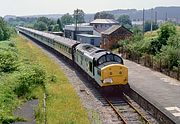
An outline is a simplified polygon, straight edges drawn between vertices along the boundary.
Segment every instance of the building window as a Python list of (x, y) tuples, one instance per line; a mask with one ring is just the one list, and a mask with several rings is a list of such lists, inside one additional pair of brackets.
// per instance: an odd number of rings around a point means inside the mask
[(91, 39), (90, 44), (93, 45), (94, 45), (94, 39)]

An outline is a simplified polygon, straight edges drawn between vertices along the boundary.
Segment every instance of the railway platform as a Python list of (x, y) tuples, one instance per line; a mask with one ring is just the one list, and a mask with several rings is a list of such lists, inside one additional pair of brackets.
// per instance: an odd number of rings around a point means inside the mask
[(175, 123), (180, 124), (180, 81), (177, 80), (169, 77), (159, 72), (155, 71), (151, 69), (140, 65), (134, 62), (128, 60), (124, 60), (125, 64), (129, 69), (129, 81), (130, 87), (143, 97), (149, 101), (162, 112), (166, 114), (169, 118), (173, 120)]

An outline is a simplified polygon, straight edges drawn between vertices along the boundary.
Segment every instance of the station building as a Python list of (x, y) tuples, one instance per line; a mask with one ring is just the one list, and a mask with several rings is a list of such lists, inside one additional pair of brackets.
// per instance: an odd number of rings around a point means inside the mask
[(100, 47), (101, 37), (101, 36), (86, 34), (77, 34), (77, 40), (81, 42), (82, 43), (87, 43), (93, 45), (97, 47)]
[(120, 40), (123, 40), (131, 37), (133, 34), (132, 32), (123, 26), (119, 25), (114, 25), (112, 26), (100, 34), (102, 35), (101, 40), (102, 38), (101, 43), (101, 48), (106, 49), (110, 49), (115, 45), (117, 45)]
[(93, 35), (93, 26), (91, 26), (87, 24), (78, 24), (76, 28), (76, 25), (72, 24), (73, 25), (65, 25), (64, 32), (65, 37), (68, 38), (75, 40), (77, 40), (77, 38), (76, 34), (88, 34)]

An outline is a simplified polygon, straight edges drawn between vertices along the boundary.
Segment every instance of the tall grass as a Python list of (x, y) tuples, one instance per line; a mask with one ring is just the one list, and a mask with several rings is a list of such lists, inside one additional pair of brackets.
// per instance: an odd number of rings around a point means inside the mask
[[(72, 86), (69, 82), (57, 63), (53, 60), (46, 54), (34, 44), (21, 37), (17, 36), (14, 40), (16, 41), (17, 47), (21, 52), (20, 53), (22, 57), (22, 60), (27, 62), (28, 63), (39, 63), (46, 71), (46, 75), (45, 85), (47, 93), (47, 123), (50, 124), (64, 124), (62, 123), (69, 124), (86, 124), (90, 123), (89, 119), (88, 118), (87, 112), (81, 105), (80, 100)], [(39, 100), (39, 105), (36, 111), (37, 124), (42, 124), (44, 123), (43, 102), (43, 90), (41, 86), (35, 88), (33, 92), (32, 91), (31, 96), (37, 97)]]

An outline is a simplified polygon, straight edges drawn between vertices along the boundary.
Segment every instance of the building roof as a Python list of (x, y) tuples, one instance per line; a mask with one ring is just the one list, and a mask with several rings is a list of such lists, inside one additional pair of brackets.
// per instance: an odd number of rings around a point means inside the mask
[(112, 26), (103, 32), (101, 33), (104, 34), (110, 34), (115, 31), (121, 27), (120, 25), (114, 25)]
[[(81, 24), (78, 24), (77, 26), (77, 30), (82, 31), (93, 31), (93, 26)], [(65, 25), (65, 26), (64, 30), (68, 30), (75, 31), (76, 27), (73, 23), (72, 25)]]
[(97, 20), (93, 20), (90, 24), (118, 24), (120, 23), (115, 20), (111, 19), (95, 19)]
[(128, 31), (132, 33), (132, 32), (123, 26), (119, 25), (114, 25), (112, 26), (103, 32), (101, 33), (103, 34), (107, 34), (108, 35), (112, 33), (118, 29), (122, 27), (123, 28), (127, 29)]
[(100, 38), (100, 36), (96, 35), (84, 34), (78, 34), (76, 35), (85, 37), (96, 38)]

